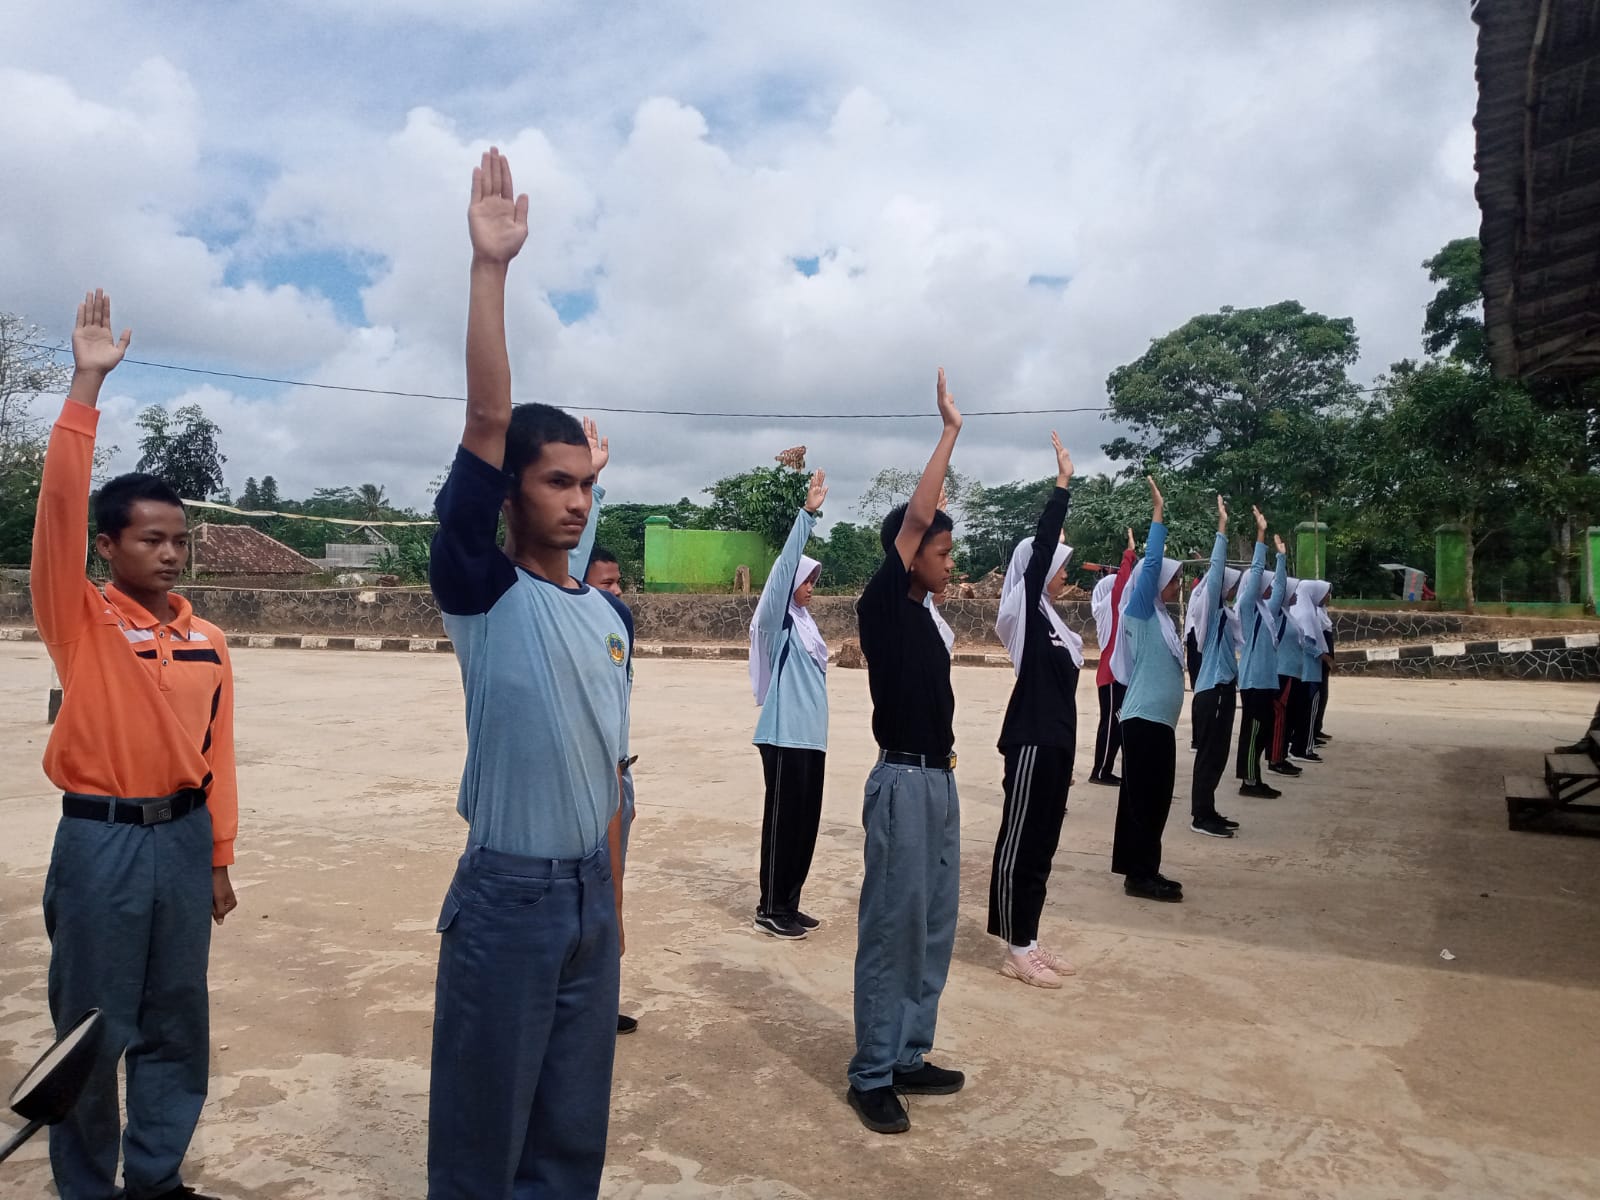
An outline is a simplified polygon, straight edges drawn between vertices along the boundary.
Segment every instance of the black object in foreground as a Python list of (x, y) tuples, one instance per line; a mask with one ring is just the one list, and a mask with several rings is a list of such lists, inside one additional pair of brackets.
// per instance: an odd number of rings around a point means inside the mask
[(90, 1009), (42, 1055), (11, 1093), (8, 1103), (12, 1111), (27, 1123), (0, 1148), (0, 1161), (6, 1159), (42, 1127), (60, 1122), (72, 1109), (96, 1062), (104, 1032), (99, 1009)]

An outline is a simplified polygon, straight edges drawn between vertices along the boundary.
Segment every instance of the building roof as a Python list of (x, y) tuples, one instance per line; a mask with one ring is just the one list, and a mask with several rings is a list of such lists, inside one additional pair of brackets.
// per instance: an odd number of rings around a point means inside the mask
[(1600, 373), (1600, 0), (1475, 0), (1472, 16), (1478, 25), (1477, 196), (1482, 214), (1483, 287), (1489, 352), (1497, 374), (1514, 377), (1568, 377)]
[(312, 574), (320, 570), (316, 563), (284, 544), (249, 526), (202, 523), (192, 529), (192, 552), (195, 570), (200, 573), (233, 575)]

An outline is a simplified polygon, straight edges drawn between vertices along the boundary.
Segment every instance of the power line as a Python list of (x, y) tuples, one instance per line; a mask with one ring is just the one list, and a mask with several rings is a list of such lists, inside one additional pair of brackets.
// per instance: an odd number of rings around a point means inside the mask
[[(273, 384), (282, 386), (381, 396), (465, 402), (465, 396), (404, 391), (349, 385), (324, 383), (240, 373), (124, 357), (125, 364), (211, 377)], [(581, 411), (637, 415), (656, 415), (697, 418), (778, 420), (915, 420), (936, 415), (932, 413), (846, 413), (716, 412), (595, 405), (583, 405)], [(1108, 411), (1105, 405), (1082, 407), (964, 411), (963, 416), (1053, 415)], [(60, 355), (70, 353), (66, 349), (39, 343), (14, 343)]]

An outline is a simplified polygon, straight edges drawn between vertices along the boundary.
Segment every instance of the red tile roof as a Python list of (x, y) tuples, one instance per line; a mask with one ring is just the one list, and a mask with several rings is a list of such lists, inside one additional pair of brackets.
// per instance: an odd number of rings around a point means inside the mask
[(249, 526), (202, 523), (193, 528), (192, 537), (195, 569), (198, 573), (235, 575), (313, 574), (319, 571), (317, 564), (280, 542)]

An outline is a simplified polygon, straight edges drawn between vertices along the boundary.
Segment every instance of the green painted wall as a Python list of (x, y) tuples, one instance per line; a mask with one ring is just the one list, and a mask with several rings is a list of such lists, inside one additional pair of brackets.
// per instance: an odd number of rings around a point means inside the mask
[(752, 589), (760, 589), (777, 557), (775, 553), (757, 533), (673, 529), (665, 518), (649, 518), (645, 528), (644, 590), (648, 592), (725, 592), (733, 590), (735, 573), (740, 564), (750, 567)]
[(1591, 526), (1586, 529), (1583, 546), (1583, 581), (1582, 602), (1590, 613), (1600, 612), (1600, 527)]
[(1328, 525), (1322, 522), (1301, 522), (1295, 527), (1296, 545), (1295, 569), (1297, 577), (1304, 579), (1327, 579), (1326, 567), (1327, 563)]
[(1436, 568), (1432, 585), (1442, 609), (1464, 608), (1466, 603), (1466, 530), (1458, 524), (1443, 524), (1436, 528)]

